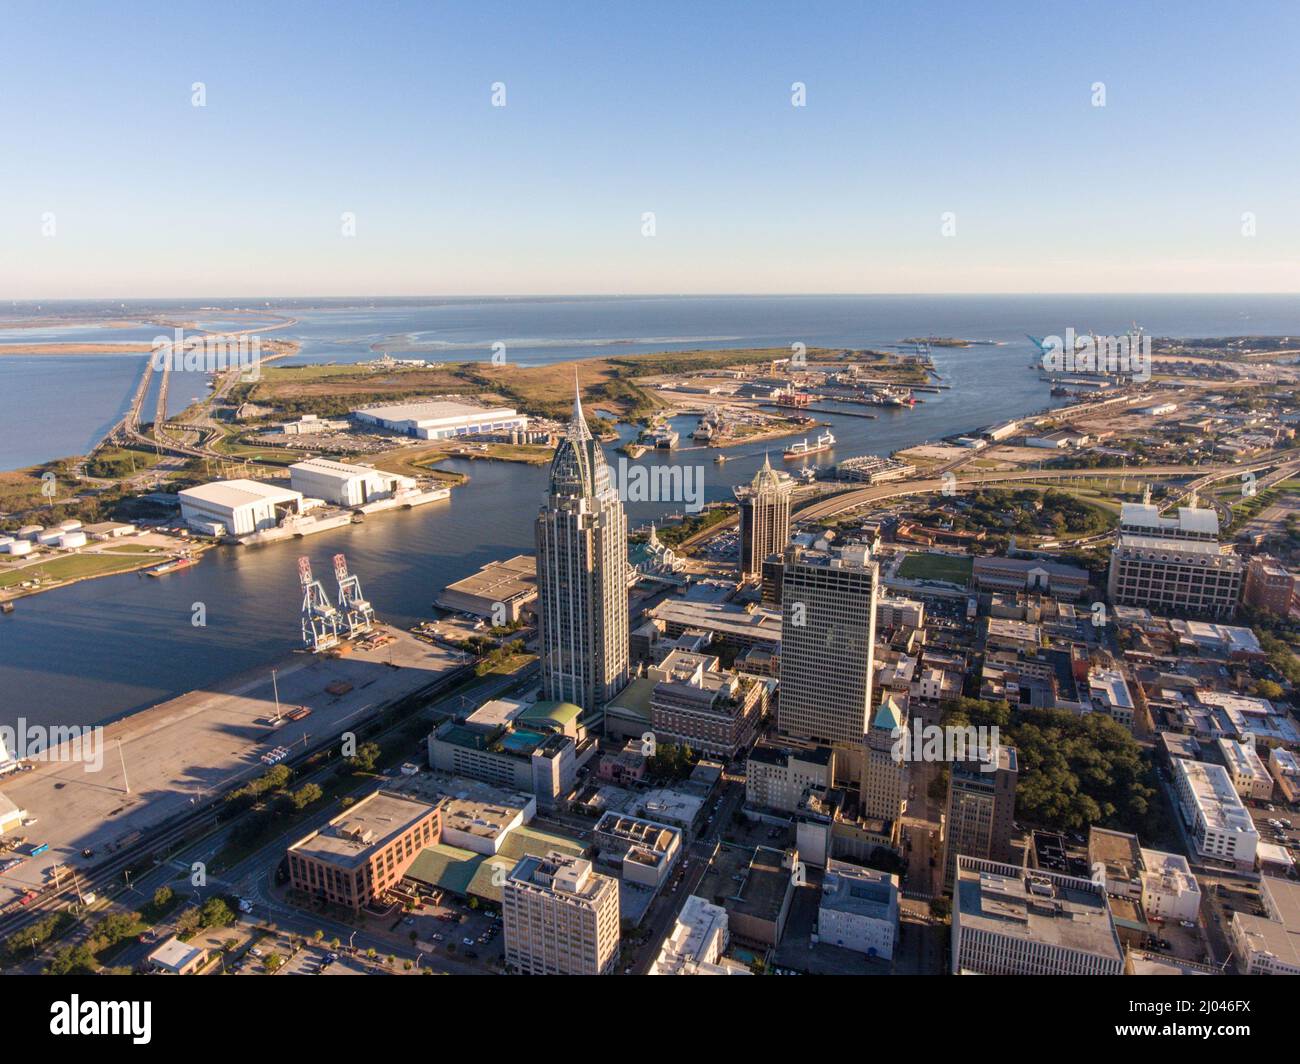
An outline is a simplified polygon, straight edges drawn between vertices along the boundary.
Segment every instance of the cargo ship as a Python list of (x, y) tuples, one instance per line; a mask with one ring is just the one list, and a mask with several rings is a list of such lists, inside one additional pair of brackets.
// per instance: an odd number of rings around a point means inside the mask
[(828, 431), (818, 435), (814, 444), (810, 444), (806, 438), (785, 450), (782, 456), (787, 460), (793, 460), (828, 451), (832, 449), (836, 441), (832, 434)]
[(145, 570), (148, 576), (157, 577), (195, 565), (198, 560), (188, 555), (184, 555)]
[(877, 393), (878, 401), (883, 405), (901, 407), (914, 405), (915, 400), (910, 390), (901, 388), (885, 387)]

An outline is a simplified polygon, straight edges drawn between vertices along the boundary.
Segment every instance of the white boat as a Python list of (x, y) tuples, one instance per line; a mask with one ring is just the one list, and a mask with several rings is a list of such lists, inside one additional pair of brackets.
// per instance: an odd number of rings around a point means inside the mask
[(818, 435), (814, 444), (810, 444), (807, 438), (793, 445), (784, 451), (783, 457), (788, 460), (793, 460), (828, 451), (832, 449), (836, 441), (831, 432), (827, 431)]

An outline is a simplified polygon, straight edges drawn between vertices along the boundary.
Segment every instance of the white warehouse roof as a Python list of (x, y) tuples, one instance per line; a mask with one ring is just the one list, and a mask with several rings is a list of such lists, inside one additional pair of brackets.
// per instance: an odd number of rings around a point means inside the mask
[(471, 419), (477, 420), (490, 415), (495, 417), (514, 416), (516, 411), (512, 408), (497, 407), (488, 409), (478, 406), (448, 401), (422, 401), (410, 403), (357, 409), (355, 413), (378, 421), (393, 422), (411, 421), (418, 424), (433, 423)]
[(305, 472), (342, 479), (351, 479), (372, 476), (377, 477), (385, 475), (372, 467), (349, 464), (329, 459), (317, 458), (295, 463), (289, 467), (291, 474), (296, 471)]
[(233, 509), (260, 501), (287, 502), (302, 499), (301, 493), (290, 489), (247, 479), (235, 479), (208, 483), (183, 490), (179, 494), (182, 500), (186, 499), (211, 505)]

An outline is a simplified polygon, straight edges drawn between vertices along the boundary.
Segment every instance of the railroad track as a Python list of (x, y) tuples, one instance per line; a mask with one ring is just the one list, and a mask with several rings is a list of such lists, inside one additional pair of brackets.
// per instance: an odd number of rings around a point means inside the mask
[[(0, 938), (6, 938), (44, 917), (70, 908), (72, 902), (89, 893), (102, 893), (112, 886), (121, 886), (120, 879), (125, 871), (143, 863), (152, 864), (180, 845), (192, 841), (213, 826), (225, 796), (243, 784), (249, 773), (245, 773), (192, 810), (173, 815), (158, 827), (142, 829), (141, 837), (83, 871), (74, 869), (66, 879), (61, 877), (58, 884), (47, 884), (28, 906), (15, 901), (0, 914)], [(372, 723), (392, 711), (399, 715), (391, 726), (374, 733), (374, 738), (382, 738), (408, 723), (409, 714), (436, 697), (445, 689), (474, 676), (473, 663), (455, 667), (445, 675), (418, 689), (375, 709), (364, 723)], [(335, 744), (338, 737), (331, 735), (281, 762), (291, 768), (305, 764)], [(331, 762), (326, 762), (296, 782), (308, 782), (334, 767)], [(252, 811), (245, 809), (220, 826), (231, 827)]]

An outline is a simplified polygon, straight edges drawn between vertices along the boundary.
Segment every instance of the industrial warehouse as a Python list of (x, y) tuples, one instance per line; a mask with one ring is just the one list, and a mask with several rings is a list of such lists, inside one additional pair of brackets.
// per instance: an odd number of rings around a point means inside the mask
[(501, 432), (525, 431), (529, 419), (512, 408), (485, 408), (451, 401), (430, 400), (358, 409), (353, 414), (357, 421), (422, 439), (442, 439), (457, 436)]
[(341, 506), (360, 506), (371, 502), (394, 497), (401, 492), (416, 489), (414, 478), (385, 473), (368, 466), (351, 465), (333, 460), (317, 458), (293, 464), (289, 467), (293, 489), (308, 497), (312, 497)]
[(316, 458), (290, 465), (290, 484), (238, 479), (209, 483), (182, 490), (178, 495), (183, 520), (191, 529), (214, 536), (253, 537), (240, 542), (260, 541), (327, 530), (350, 522), (356, 513), (370, 513), (386, 509), (415, 506), (450, 497), (448, 488), (423, 487), (412, 477), (383, 472), (372, 467)]

